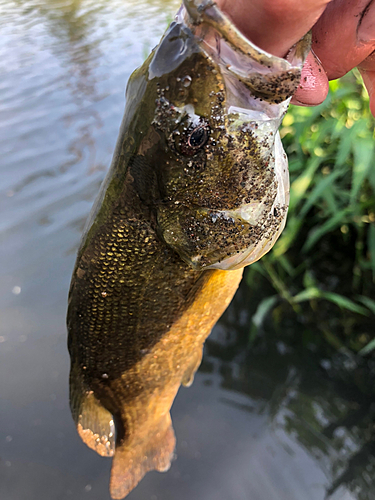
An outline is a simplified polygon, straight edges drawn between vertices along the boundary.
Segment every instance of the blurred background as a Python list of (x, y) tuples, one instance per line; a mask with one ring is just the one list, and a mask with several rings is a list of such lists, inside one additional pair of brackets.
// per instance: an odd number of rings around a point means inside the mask
[[(355, 71), (332, 86), (328, 99), (318, 108), (292, 108), (284, 120), (281, 135), (290, 160), (291, 202), (287, 228), (271, 253), (248, 269), (235, 299), (208, 339), (203, 362), (192, 388), (180, 390), (171, 412), (177, 437), (177, 459), (167, 474), (150, 473), (129, 496), (129, 500), (213, 499), (218, 500), (321, 500), (374, 499), (375, 436), (374, 431), (375, 401), (375, 214), (374, 121), (368, 111), (368, 98)], [(69, 356), (67, 352), (65, 318), (68, 286), (84, 222), (111, 159), (124, 107), (124, 92), (128, 77), (156, 44), (180, 4), (174, 0), (56, 0), (32, 1), (0, 0), (0, 313), (0, 498), (6, 500), (109, 500), (108, 485), (111, 460), (99, 457), (84, 445), (76, 433), (68, 405)]]

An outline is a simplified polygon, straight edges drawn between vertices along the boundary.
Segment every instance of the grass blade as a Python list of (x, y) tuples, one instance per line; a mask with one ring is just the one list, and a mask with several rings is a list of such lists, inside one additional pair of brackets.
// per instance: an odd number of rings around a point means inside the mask
[(313, 205), (317, 202), (319, 198), (323, 196), (326, 189), (330, 188), (332, 184), (336, 181), (337, 178), (341, 177), (344, 173), (344, 171), (340, 169), (336, 169), (330, 174), (319, 182), (318, 183), (309, 195), (307, 200), (300, 213), (301, 217), (304, 217)]
[(326, 221), (323, 225), (319, 226), (311, 231), (302, 249), (303, 252), (308, 252), (323, 235), (335, 229), (340, 226), (346, 222), (346, 217), (350, 212), (350, 208), (345, 208), (337, 213), (332, 217)]
[(268, 314), (273, 308), (279, 300), (279, 295), (273, 295), (262, 300), (259, 304), (255, 313), (252, 317), (252, 322), (258, 329), (263, 323), (265, 318)]
[(373, 281), (375, 281), (375, 225), (371, 224), (369, 229), (368, 236), (368, 248), (370, 255), (370, 259), (371, 267), (372, 271)]
[(369, 171), (373, 164), (374, 142), (371, 137), (365, 139), (357, 137), (353, 145), (354, 161), (352, 176), (352, 186), (350, 195), (351, 203), (355, 203), (359, 192), (363, 182), (367, 176)]
[(322, 297), (322, 293), (321, 292), (318, 288), (314, 287), (309, 287), (304, 290), (293, 297), (293, 302), (295, 303), (299, 303), (305, 301), (316, 299), (318, 299)]
[(290, 192), (291, 192), (290, 203), (290, 210), (293, 210), (294, 208), (303, 197), (314, 179), (315, 173), (319, 166), (321, 162), (321, 158), (317, 157), (314, 157), (309, 160), (307, 167), (294, 181), (291, 185)]
[(322, 292), (322, 297), (328, 300), (342, 308), (346, 309), (359, 314), (368, 316), (369, 312), (367, 308), (362, 307), (346, 297), (332, 292)]
[(362, 356), (366, 355), (373, 351), (375, 348), (375, 339), (371, 340), (366, 346), (359, 351), (358, 354)]
[(374, 315), (375, 313), (375, 300), (374, 300), (369, 297), (361, 295), (360, 295), (356, 297), (358, 301), (362, 302)]

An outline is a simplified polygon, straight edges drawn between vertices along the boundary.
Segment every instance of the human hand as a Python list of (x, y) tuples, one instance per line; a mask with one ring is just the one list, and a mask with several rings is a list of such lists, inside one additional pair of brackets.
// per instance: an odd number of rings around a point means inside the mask
[(310, 106), (320, 104), (326, 97), (328, 90), (328, 80), (339, 78), (355, 67), (359, 68), (370, 97), (371, 112), (375, 117), (375, 2), (370, 0), (227, 0), (216, 0), (218, 5), (233, 21), (244, 35), (264, 50), (283, 58), (290, 48), (308, 31), (312, 28), (312, 50), (309, 54), (303, 68), (300, 84), (292, 100), (294, 104)]

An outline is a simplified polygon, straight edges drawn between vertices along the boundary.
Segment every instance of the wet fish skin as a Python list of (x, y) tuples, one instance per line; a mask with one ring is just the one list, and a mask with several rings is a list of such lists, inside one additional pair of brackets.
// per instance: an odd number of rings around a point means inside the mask
[[(167, 470), (173, 456), (175, 440), (170, 418), (170, 407), (181, 383), (189, 385), (201, 360), (203, 343), (213, 326), (230, 302), (241, 279), (243, 266), (258, 258), (271, 247), (285, 222), (288, 188), (284, 173), (275, 171), (285, 168), (285, 160), (277, 138), (277, 129), (287, 106), (284, 96), (293, 94), (299, 69), (258, 51), (251, 54), (256, 68), (240, 74), (236, 65), (254, 47), (233, 31), (214, 6), (207, 1), (198, 13), (192, 12), (194, 2), (187, 0), (186, 5), (143, 66), (132, 75), (128, 84), (126, 110), (111, 168), (103, 185), (84, 233), (71, 283), (68, 314), (69, 350), (71, 357), (70, 391), (71, 409), (79, 433), (86, 444), (103, 456), (113, 456), (110, 491), (113, 498), (123, 498), (139, 481), (148, 470)], [(220, 58), (214, 50), (218, 37), (225, 40)], [(234, 59), (233, 67), (223, 64), (221, 57)], [(271, 67), (264, 70), (267, 60)]]
[(165, 470), (173, 457), (175, 442), (169, 411), (181, 382), (189, 383), (200, 362), (203, 342), (230, 301), (238, 285), (242, 272), (204, 271), (196, 269), (182, 260), (161, 238), (157, 220), (157, 207), (163, 203), (163, 187), (160, 180), (167, 175), (158, 165), (168, 146), (167, 138), (151, 125), (160, 108), (150, 106), (160, 95), (156, 79), (148, 89), (147, 73), (149, 61), (133, 75), (127, 91), (127, 110), (112, 168), (80, 249), (70, 291), (68, 316), (69, 348), (71, 358), (70, 395), (72, 412), (80, 435), (85, 443), (103, 456), (114, 456), (110, 489), (113, 498), (123, 498), (150, 469)]

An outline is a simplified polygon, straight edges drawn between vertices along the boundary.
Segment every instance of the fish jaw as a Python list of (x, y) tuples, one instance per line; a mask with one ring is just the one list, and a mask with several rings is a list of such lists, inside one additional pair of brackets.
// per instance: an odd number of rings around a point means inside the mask
[[(196, 38), (200, 49), (215, 66), (215, 71), (220, 73), (223, 82), (222, 113), (215, 116), (215, 110), (220, 107), (212, 105), (213, 117), (221, 126), (215, 128), (210, 121), (211, 133), (218, 148), (207, 146), (206, 169), (213, 172), (217, 163), (223, 175), (199, 173), (202, 185), (192, 184), (189, 195), (173, 196), (166, 200), (158, 211), (158, 221), (162, 236), (168, 245), (178, 252), (182, 259), (197, 269), (236, 269), (253, 263), (271, 249), (285, 226), (289, 200), (289, 179), (287, 158), (282, 146), (278, 130), (300, 78), (301, 70), (310, 45), (309, 34), (292, 48), (287, 59), (276, 57), (258, 48), (242, 35), (211, 1), (185, 0), (178, 15), (177, 22), (187, 25)], [(212, 200), (208, 199), (207, 193), (213, 193)]]
[(231, 256), (215, 264), (207, 266), (207, 269), (213, 269), (234, 270), (251, 264), (262, 258), (265, 254), (271, 250), (284, 229), (286, 222), (290, 195), (287, 157), (282, 146), (278, 131), (275, 140), (275, 165), (274, 170), (276, 179), (277, 191), (270, 208), (261, 202), (242, 206), (236, 211), (227, 211), (225, 216), (248, 222), (253, 229), (260, 232), (261, 237), (255, 237), (252, 242), (246, 249)]

